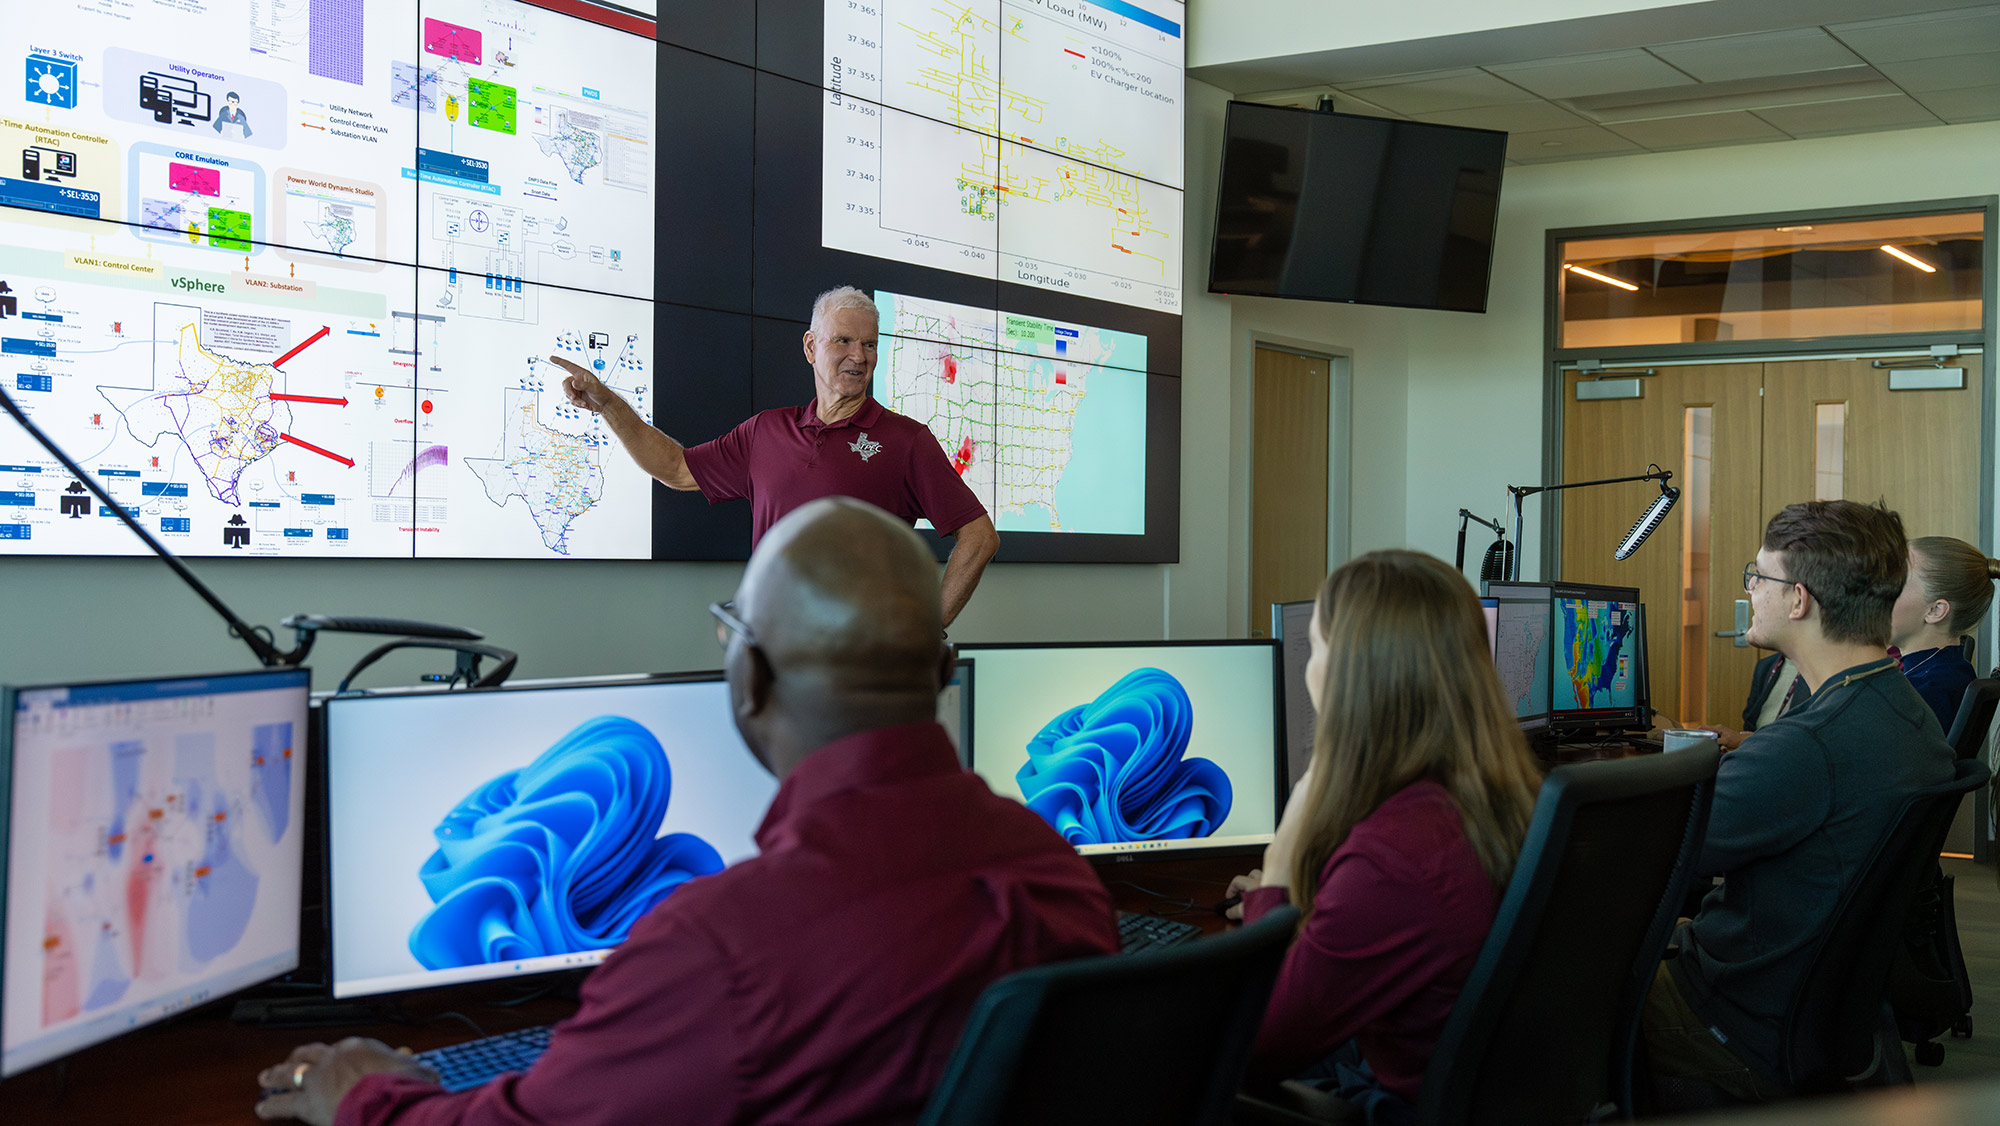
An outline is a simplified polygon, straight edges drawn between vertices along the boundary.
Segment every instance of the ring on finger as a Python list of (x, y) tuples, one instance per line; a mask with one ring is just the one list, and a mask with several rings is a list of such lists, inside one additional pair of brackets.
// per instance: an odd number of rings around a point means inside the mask
[(302, 1062), (295, 1066), (292, 1072), (292, 1085), (295, 1090), (303, 1088), (305, 1076), (312, 1066), (310, 1063)]

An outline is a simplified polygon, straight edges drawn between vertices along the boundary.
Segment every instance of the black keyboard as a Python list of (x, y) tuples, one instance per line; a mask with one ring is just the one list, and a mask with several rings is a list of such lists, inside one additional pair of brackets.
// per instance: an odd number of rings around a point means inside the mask
[(1193, 940), (1201, 936), (1202, 930), (1193, 924), (1149, 915), (1120, 912), (1119, 919), (1120, 953), (1133, 954), (1148, 950), (1170, 947)]
[(552, 1025), (543, 1025), (453, 1045), (417, 1054), (414, 1059), (436, 1070), (445, 1089), (454, 1092), (477, 1087), (506, 1072), (524, 1071), (540, 1057), (549, 1043)]

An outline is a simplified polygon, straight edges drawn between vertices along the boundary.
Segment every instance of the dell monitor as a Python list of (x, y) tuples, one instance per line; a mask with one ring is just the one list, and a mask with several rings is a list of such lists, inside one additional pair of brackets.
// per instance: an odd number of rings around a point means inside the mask
[(288, 669), (235, 674), (0, 690), (0, 832), (0, 940), (0, 1075), (10, 1076), (294, 969), (299, 964), (308, 671)]
[(1492, 603), (1488, 611), (1492, 629), (1491, 643), (1503, 693), (1514, 709), (1523, 730), (1547, 729), (1551, 712), (1551, 675), (1554, 647), (1551, 634), (1552, 596), (1550, 584), (1495, 582), (1490, 584), (1486, 601)]
[(1645, 674), (1643, 618), (1637, 589), (1558, 582), (1551, 585), (1551, 632), (1553, 645), (1551, 726), (1559, 730), (1645, 730), (1651, 726), (1650, 703)]
[(1081, 855), (1126, 860), (1142, 854), (1244, 849), (1270, 842), (1286, 794), (1281, 653), (1269, 640), (1184, 642), (960, 645), (958, 652), (977, 669), (971, 691), (970, 762), (995, 793), (1018, 800), (1048, 821)]
[(1271, 604), (1271, 636), (1279, 642), (1283, 656), (1283, 686), (1288, 785), (1295, 785), (1310, 763), (1316, 732), (1316, 714), (1306, 682), (1306, 668), (1311, 652), (1310, 631), (1317, 604), (1316, 599)]
[(751, 755), (734, 726), (727, 686), (716, 673), (690, 678), (332, 699), (325, 704), (329, 904), (333, 995), (340, 998), (583, 967), (600, 963), (647, 911), (685, 882), (756, 854), (754, 835), (777, 788), (777, 780)]

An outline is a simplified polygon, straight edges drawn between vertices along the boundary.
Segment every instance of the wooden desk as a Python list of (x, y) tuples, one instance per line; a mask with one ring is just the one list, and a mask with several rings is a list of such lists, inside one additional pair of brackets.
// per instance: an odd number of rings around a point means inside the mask
[[(231, 1022), (229, 1003), (218, 1004), (139, 1030), (0, 1083), (0, 1122), (10, 1126), (196, 1126), (256, 1124), (251, 1108), (259, 1096), (254, 1077), (261, 1068), (279, 1062), (298, 1044), (358, 1034), (422, 1051), (473, 1038), (481, 1034), (451, 1013), (463, 1014), (488, 1035), (559, 1021), (575, 1011), (576, 1001), (545, 996), (511, 1008), (493, 1005), (522, 995), (522, 982), (489, 982), (393, 996), (376, 1007), (383, 1013), (399, 1011), (409, 1018), (326, 1029), (267, 1029)], [(1254, 867), (1258, 858), (1250, 854), (1206, 859), (1137, 861), (1097, 867), (1122, 911), (1165, 913), (1181, 899), (1193, 900), (1194, 908), (1170, 916), (1218, 933), (1230, 925), (1208, 907), (1224, 897), (1229, 879)]]

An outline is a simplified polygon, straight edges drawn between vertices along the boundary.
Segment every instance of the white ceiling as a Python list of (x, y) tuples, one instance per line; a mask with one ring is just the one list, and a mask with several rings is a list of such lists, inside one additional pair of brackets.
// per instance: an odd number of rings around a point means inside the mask
[[(1955, 8), (1523, 59), (1517, 49), (1487, 64), (1343, 78), (1340, 58), (1326, 55), (1266, 61), (1299, 78), (1324, 69), (1327, 80), (1321, 84), (1239, 93), (1245, 100), (1314, 106), (1323, 94), (1341, 111), (1507, 131), (1511, 163), (1540, 163), (1649, 151), (1664, 151), (2000, 119), (2000, 0)], [(1405, 59), (1421, 43), (1403, 44)]]

